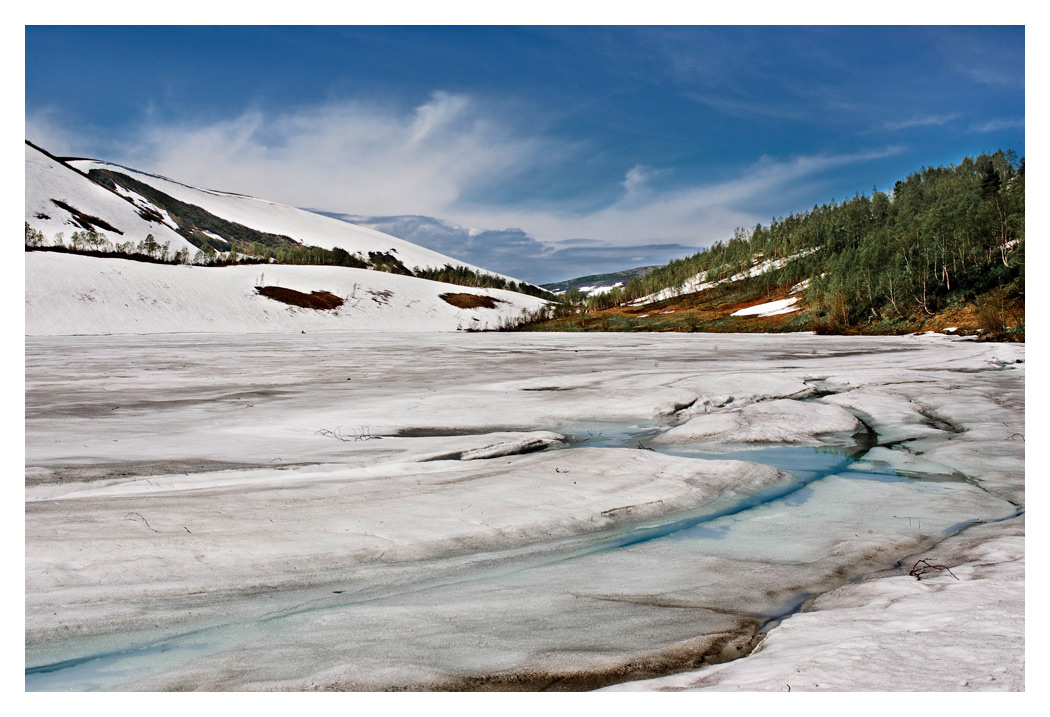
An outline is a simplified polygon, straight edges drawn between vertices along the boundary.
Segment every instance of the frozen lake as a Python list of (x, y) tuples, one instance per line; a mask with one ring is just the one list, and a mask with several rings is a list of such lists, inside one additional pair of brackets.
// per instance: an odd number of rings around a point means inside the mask
[[(635, 688), (690, 688), (717, 673), (720, 689), (777, 689), (771, 674), (810, 659), (779, 648), (795, 620), (819, 620), (807, 633), (839, 639), (858, 626), (875, 626), (866, 648), (906, 677), (909, 659), (924, 667), (923, 681), (898, 689), (1023, 689), (1024, 345), (981, 344), (934, 335), (895, 338), (648, 334), (334, 334), (35, 337), (26, 340), (26, 689), (587, 689), (676, 673)], [(988, 590), (1000, 597), (985, 619), (996, 625), (998, 641), (944, 628), (927, 654), (881, 640), (876, 595), (906, 589), (916, 602), (905, 627), (918, 627), (954, 599), (972, 616)], [(818, 609), (790, 616), (814, 595), (833, 596), (858, 613), (844, 625)], [(956, 562), (921, 581), (907, 575), (911, 562), (927, 555)], [(931, 676), (928, 655), (965, 651), (972, 656)], [(841, 689), (860, 689), (856, 666), (840, 660)], [(967, 677), (983, 659), (1007, 672)], [(729, 672), (769, 663), (746, 683)], [(765, 634), (769, 647), (741, 660)], [(978, 558), (995, 569), (967, 569)]]

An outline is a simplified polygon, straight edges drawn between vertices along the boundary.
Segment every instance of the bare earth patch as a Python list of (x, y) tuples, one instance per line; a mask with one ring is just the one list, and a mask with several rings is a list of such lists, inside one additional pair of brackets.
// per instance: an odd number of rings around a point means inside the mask
[(451, 305), (464, 309), (483, 308), (495, 309), (497, 303), (505, 303), (501, 300), (486, 296), (464, 293), (446, 293), (440, 295), (440, 298)]
[(263, 287), (255, 286), (256, 291), (263, 296), (293, 306), (318, 310), (334, 310), (343, 305), (344, 300), (328, 291), (314, 291), (309, 294), (282, 287), (269, 286)]

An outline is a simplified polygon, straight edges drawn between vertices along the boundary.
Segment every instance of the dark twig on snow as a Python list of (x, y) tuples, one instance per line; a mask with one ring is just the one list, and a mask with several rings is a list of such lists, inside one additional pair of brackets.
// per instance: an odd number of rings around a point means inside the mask
[(350, 429), (350, 434), (344, 434), (342, 430), (342, 425), (333, 431), (326, 429), (320, 429), (314, 433), (327, 437), (331, 437), (343, 442), (354, 442), (372, 440), (381, 438), (381, 436), (375, 436), (370, 433), (370, 427), (366, 426), (358, 429)]
[(928, 559), (919, 559), (913, 566), (908, 575), (915, 576), (917, 580), (921, 580), (923, 575), (935, 571), (947, 571), (954, 579), (959, 580), (946, 565), (935, 565), (930, 563)]
[(132, 520), (131, 516), (136, 516), (151, 530), (156, 533), (160, 533), (156, 529), (152, 528), (146, 519), (140, 514), (136, 512), (132, 512), (125, 515), (125, 520)]

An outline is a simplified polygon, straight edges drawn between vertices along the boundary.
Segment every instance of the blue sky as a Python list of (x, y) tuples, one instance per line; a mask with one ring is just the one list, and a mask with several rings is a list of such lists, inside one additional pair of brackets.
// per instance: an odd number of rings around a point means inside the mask
[(1002, 148), (1025, 154), (1024, 27), (270, 27), (26, 27), (26, 138), (55, 153), (104, 158), (206, 187), (240, 192), (357, 219), (486, 268), (538, 282), (663, 262), (732, 235), (734, 230), (877, 187), (884, 190), (911, 171)]

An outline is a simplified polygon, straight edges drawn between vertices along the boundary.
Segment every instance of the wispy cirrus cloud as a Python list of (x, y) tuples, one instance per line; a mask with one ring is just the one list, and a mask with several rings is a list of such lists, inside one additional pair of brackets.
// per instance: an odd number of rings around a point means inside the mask
[(954, 71), (973, 82), (995, 91), (1024, 91), (1025, 85), (1024, 58), (1024, 36), (1016, 36), (1017, 28), (1001, 27), (992, 29), (960, 26), (962, 27), (938, 28), (933, 35), (935, 45), (948, 64)]
[(812, 122), (821, 116), (822, 108), (807, 105), (794, 101), (772, 101), (766, 98), (743, 97), (735, 90), (719, 89), (715, 91), (690, 91), (683, 94), (697, 102), (736, 118), (747, 119), (758, 116), (779, 120), (802, 122)]
[(971, 125), (969, 129), (971, 132), (984, 133), (1024, 127), (1026, 122), (1023, 118), (1019, 119), (1001, 118)]
[(895, 132), (910, 129), (925, 127), (943, 126), (955, 120), (959, 117), (959, 113), (948, 113), (913, 117), (903, 120), (889, 121), (885, 121), (880, 124), (881, 131)]
[(977, 83), (993, 87), (1000, 87), (1013, 89), (1024, 86), (1024, 76), (1020, 76), (1009, 68), (993, 67), (978, 65), (971, 65), (960, 68), (961, 72)]

